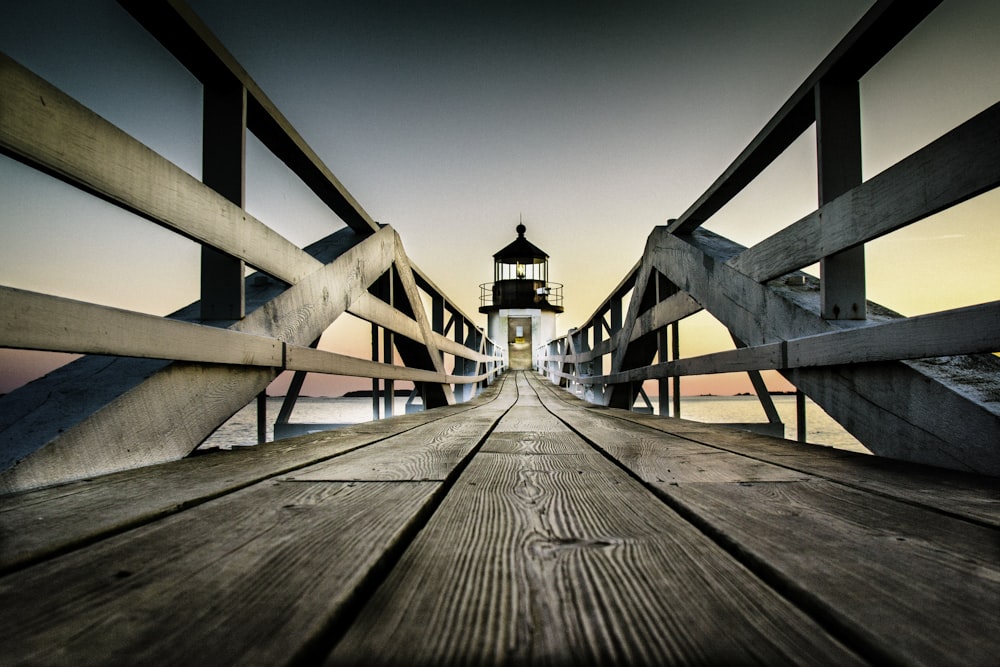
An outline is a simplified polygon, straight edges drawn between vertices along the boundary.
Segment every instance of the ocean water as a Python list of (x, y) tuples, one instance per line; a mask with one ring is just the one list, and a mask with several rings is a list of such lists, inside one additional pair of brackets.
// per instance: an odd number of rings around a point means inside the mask
[[(682, 397), (681, 418), (712, 423), (735, 423), (766, 422), (766, 415), (755, 396), (706, 396), (702, 397)], [(372, 399), (367, 397), (325, 398), (300, 397), (289, 421), (293, 423), (319, 423), (342, 424), (359, 423), (372, 420)], [(806, 408), (807, 442), (831, 446), (858, 452), (870, 452), (814, 403), (807, 399)], [(202, 448), (216, 447), (225, 449), (257, 444), (256, 401), (240, 411), (221, 427), (203, 444)], [(795, 439), (797, 430), (795, 396), (773, 396), (776, 409), (784, 424), (785, 438)], [(274, 440), (273, 424), (279, 412), (283, 399), (279, 397), (267, 399), (268, 440)], [(395, 398), (394, 415), (405, 414), (406, 398)]]
[[(710, 423), (747, 423), (768, 421), (763, 408), (756, 396), (700, 396), (696, 397), (682, 397), (680, 416), (685, 419)], [(868, 454), (872, 453), (814, 402), (806, 398), (806, 442), (825, 445)], [(796, 407), (796, 397), (792, 395), (777, 395), (772, 397), (776, 409), (784, 425), (784, 438), (795, 440), (797, 436)], [(655, 409), (656, 401), (655, 397), (652, 401)]]

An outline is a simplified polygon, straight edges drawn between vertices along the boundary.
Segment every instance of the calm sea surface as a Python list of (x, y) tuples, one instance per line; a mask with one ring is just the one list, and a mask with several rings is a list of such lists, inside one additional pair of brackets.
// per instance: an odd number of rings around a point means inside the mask
[[(754, 396), (712, 397), (683, 397), (681, 405), (681, 416), (688, 420), (716, 423), (766, 422), (766, 416), (758, 400)], [(289, 421), (295, 423), (323, 423), (342, 424), (357, 423), (372, 420), (372, 398), (304, 398), (299, 399)], [(826, 445), (867, 453), (865, 448), (816, 405), (807, 399), (807, 442)], [(221, 427), (201, 447), (228, 447), (257, 444), (256, 403), (251, 403)], [(786, 438), (796, 439), (795, 396), (773, 396), (775, 405), (784, 424)], [(282, 398), (269, 398), (267, 404), (268, 440), (273, 439), (273, 423), (282, 404)], [(397, 398), (395, 402), (395, 415), (405, 414), (405, 399)]]

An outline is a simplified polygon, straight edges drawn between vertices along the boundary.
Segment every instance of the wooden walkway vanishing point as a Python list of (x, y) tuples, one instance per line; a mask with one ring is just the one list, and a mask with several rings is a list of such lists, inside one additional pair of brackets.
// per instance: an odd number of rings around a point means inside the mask
[(801, 444), (689, 421), (655, 417), (587, 404), (529, 372), (508, 372), (471, 402), (276, 442), (222, 451), (1, 498), (0, 656), (6, 666), (113, 664), (213, 665), (340, 664), (810, 664), (989, 665), (1000, 655), (1000, 506), (995, 479)]

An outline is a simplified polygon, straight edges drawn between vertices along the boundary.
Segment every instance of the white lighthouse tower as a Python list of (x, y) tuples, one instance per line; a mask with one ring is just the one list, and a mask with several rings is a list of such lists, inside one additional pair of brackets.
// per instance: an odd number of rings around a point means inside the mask
[(521, 223), (516, 228), (517, 238), (494, 255), (494, 282), (482, 284), (480, 312), (488, 315), (488, 335), (499, 346), (507, 349), (510, 369), (523, 370), (532, 368), (533, 350), (556, 336), (556, 316), (563, 311), (562, 300), (562, 284), (548, 282), (548, 255), (525, 238), (526, 227)]

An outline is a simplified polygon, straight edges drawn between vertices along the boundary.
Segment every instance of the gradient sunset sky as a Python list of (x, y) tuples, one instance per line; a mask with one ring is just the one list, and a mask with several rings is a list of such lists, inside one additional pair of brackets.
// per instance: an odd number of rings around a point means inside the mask
[[(530, 240), (550, 254), (550, 279), (565, 284), (561, 331), (581, 324), (638, 259), (651, 229), (681, 214), (717, 178), (872, 3), (860, 0), (773, 0), (765, 2), (321, 2), (314, 0), (189, 0), (196, 11), (372, 217), (397, 229), (411, 259), (478, 322), (479, 283), (492, 280), (492, 254), (512, 240), (520, 216)], [(0, 155), (0, 284), (163, 315), (198, 299), (198, 251), (196, 245)], [(6, 2), (0, 28), (1, 50), (195, 176), (200, 176), (201, 86), (113, 0)], [(1000, 99), (1000, 4), (994, 0), (947, 0), (861, 82), (864, 174), (871, 177)], [(1000, 194), (996, 190), (868, 245), (868, 298), (910, 316), (999, 298)], [(810, 130), (749, 188), (708, 222), (705, 227), (749, 246), (817, 208), (814, 133)], [(248, 140), (247, 210), (295, 242), (306, 245), (343, 225), (250, 136)], [(0, 393), (57, 364), (51, 355), (0, 350)], [(682, 353), (692, 355), (732, 347), (724, 329), (702, 313), (682, 326)], [(369, 352), (368, 328), (342, 324), (329, 331), (322, 346), (363, 356)], [(744, 375), (685, 379), (684, 393), (733, 393), (751, 389)], [(342, 391), (344, 384), (312, 383), (307, 392)], [(774, 373), (769, 375), (771, 389), (788, 388)]]

